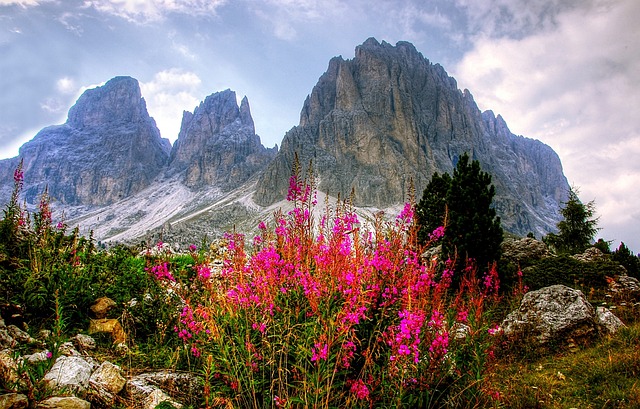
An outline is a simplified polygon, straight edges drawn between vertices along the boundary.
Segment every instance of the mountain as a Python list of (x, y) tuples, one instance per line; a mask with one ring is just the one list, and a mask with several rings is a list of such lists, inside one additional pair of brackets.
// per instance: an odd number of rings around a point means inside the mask
[(480, 112), (469, 90), (462, 91), (440, 65), (430, 63), (412, 44), (403, 41), (393, 45), (370, 38), (357, 48), (354, 59), (334, 58), (303, 104), (299, 124), (286, 133), (280, 148), (266, 149), (257, 136), (246, 96), (238, 106), (235, 92), (227, 90), (211, 94), (192, 112), (184, 112), (180, 132), (173, 148), (160, 134), (148, 114), (136, 79), (118, 76), (97, 89), (87, 90), (70, 110), (66, 124), (45, 128), (22, 147), (18, 157), (0, 161), (0, 196), (9, 199), (13, 171), (21, 158), (24, 162), (26, 198), (32, 204), (47, 185), (57, 211), (64, 211), (69, 226), (79, 225), (85, 234), (92, 229), (97, 240), (130, 241), (153, 237), (185, 243), (232, 229), (249, 233), (260, 220), (268, 220), (277, 208), (284, 207), (289, 178), (296, 153), (304, 170), (310, 162), (318, 183), (319, 197), (345, 197), (355, 190), (355, 205), (364, 216), (383, 209), (392, 215), (409, 197), (413, 182), (418, 198), (434, 172), (452, 172), (464, 151), (479, 161), (483, 170), (491, 174), (496, 188), (495, 206), (506, 230), (523, 236), (532, 231), (538, 236), (553, 231), (560, 217), (559, 210), (569, 189), (558, 155), (544, 143), (512, 134), (503, 118), (490, 111)]
[(235, 92), (228, 90), (209, 95), (193, 112), (184, 112), (179, 136), (172, 149), (169, 167), (172, 173), (184, 172), (184, 183), (191, 188), (214, 185), (227, 192), (247, 181), (252, 176), (263, 169), (275, 156), (277, 148), (267, 149), (261, 144), (259, 136), (255, 132), (254, 124), (250, 111), (248, 100), (245, 95), (238, 108)]
[(543, 234), (555, 230), (561, 202), (565, 199), (569, 188), (559, 158), (551, 148), (541, 142), (512, 134), (503, 119), (489, 111), (481, 113), (468, 90), (460, 91), (455, 80), (438, 64), (432, 64), (408, 42), (398, 42), (395, 46), (370, 38), (356, 48), (355, 58), (348, 60), (338, 57), (331, 59), (327, 71), (322, 75), (303, 105), (299, 125), (287, 132), (277, 156), (260, 178), (254, 198), (256, 203), (266, 207), (285, 197), (295, 153), (299, 156), (303, 168), (311, 162), (321, 191), (346, 197), (355, 189), (355, 206), (384, 209), (408, 200), (412, 180), (419, 197), (434, 173), (451, 173), (464, 151), (480, 162), (482, 169), (492, 175), (496, 191), (495, 206), (506, 230), (523, 235), (532, 232)]
[(129, 77), (115, 77), (103, 86), (85, 91), (69, 111), (66, 123), (42, 129), (32, 140), (24, 144), (20, 149), (18, 158), (0, 161), (0, 172), (6, 182), (13, 179), (8, 177), (16, 166), (19, 158), (24, 159), (25, 191), (27, 203), (35, 203), (46, 186), (53, 199), (63, 205), (88, 205), (97, 206), (110, 205), (123, 198), (133, 196), (149, 185), (168, 162), (171, 146), (168, 140), (162, 139), (154, 121), (149, 115), (137, 81)]

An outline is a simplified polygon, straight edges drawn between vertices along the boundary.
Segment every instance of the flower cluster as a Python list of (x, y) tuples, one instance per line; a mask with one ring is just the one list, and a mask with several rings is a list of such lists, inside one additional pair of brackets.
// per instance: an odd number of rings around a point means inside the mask
[[(194, 266), (194, 283), (174, 287), (185, 291), (181, 298), (184, 302), (176, 332), (195, 357), (210, 353), (224, 377), (229, 397), (242, 405), (251, 406), (264, 396), (271, 396), (276, 407), (303, 396), (310, 402), (327, 402), (327, 406), (349, 406), (365, 400), (370, 407), (398, 406), (401, 402), (414, 402), (411, 393), (425, 394), (455, 370), (462, 381), (469, 372), (469, 382), (477, 383), (477, 375), (483, 371), (484, 358), (479, 356), (475, 364), (455, 361), (461, 341), (451, 335), (460, 324), (469, 327), (465, 337), (489, 336), (482, 306), (496, 295), (499, 282), (494, 269), (481, 278), (462, 278), (458, 292), (451, 290), (454, 260), (442, 262), (421, 259), (423, 249), (418, 246), (413, 207), (408, 203), (397, 218), (388, 221), (379, 213), (367, 228), (348, 203), (339, 203), (332, 209), (328, 207), (316, 226), (314, 218), (315, 195), (311, 194), (311, 184), (305, 183), (296, 175), (291, 178), (288, 198), (295, 206), (290, 212), (277, 212), (272, 223), (260, 222), (251, 252), (246, 251), (244, 235), (235, 233), (225, 235), (226, 249), (223, 271), (215, 286), (201, 284), (211, 276), (210, 260), (198, 259)], [(166, 263), (159, 263), (149, 270), (160, 282), (168, 286), (174, 279)], [(445, 232), (443, 226), (432, 233), (431, 240), (440, 239)], [(470, 269), (463, 274), (472, 276), (475, 270)]]

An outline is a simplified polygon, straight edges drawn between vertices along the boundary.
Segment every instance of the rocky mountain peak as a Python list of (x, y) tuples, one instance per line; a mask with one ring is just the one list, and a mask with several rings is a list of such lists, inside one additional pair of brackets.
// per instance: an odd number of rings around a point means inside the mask
[(137, 122), (148, 119), (148, 115), (145, 102), (141, 95), (140, 87), (136, 79), (124, 76), (120, 76), (110, 80), (102, 86), (85, 91), (69, 111), (67, 123), (75, 129), (81, 129), (88, 126), (103, 126), (111, 124)]
[(460, 91), (454, 78), (450, 77), (442, 66), (430, 62), (409, 42), (400, 42), (395, 45), (369, 38), (355, 49), (355, 58), (348, 60), (334, 56), (303, 105), (299, 124), (285, 135), (279, 153), (260, 178), (254, 200), (265, 206), (285, 198), (294, 155), (297, 153), (304, 167), (312, 160), (320, 191), (345, 197), (355, 188), (355, 205), (363, 207), (388, 208), (407, 200), (412, 180), (419, 196), (434, 173), (452, 172), (458, 157), (466, 152), (479, 161), (483, 169), (491, 174), (497, 190), (496, 207), (508, 231), (524, 234), (530, 231), (540, 233), (554, 230), (559, 216), (558, 210), (568, 188), (559, 159), (549, 147), (539, 142), (513, 135), (502, 118), (481, 113), (468, 90)]
[[(85, 91), (70, 110), (66, 124), (44, 128), (30, 141), (21, 147), (19, 157), (24, 159), (25, 189), (27, 201), (34, 203), (46, 186), (54, 201), (60, 204), (77, 205), (106, 205), (138, 192), (148, 186), (169, 160), (170, 142), (161, 138), (155, 122), (148, 114), (137, 80), (130, 77), (116, 77), (102, 86)], [(15, 159), (0, 162), (0, 173), (7, 174)]]
[(237, 187), (266, 166), (275, 155), (275, 151), (264, 148), (256, 134), (248, 100), (245, 95), (238, 107), (235, 91), (225, 90), (208, 96), (192, 113), (184, 111), (180, 133), (171, 153), (170, 173), (184, 172), (184, 182), (190, 187), (215, 186), (224, 191)]

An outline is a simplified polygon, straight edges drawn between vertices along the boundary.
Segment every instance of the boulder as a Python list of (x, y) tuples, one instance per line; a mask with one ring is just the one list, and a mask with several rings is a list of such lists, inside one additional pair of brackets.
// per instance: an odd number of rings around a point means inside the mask
[(602, 251), (595, 247), (589, 247), (581, 254), (577, 254), (572, 256), (574, 259), (585, 262), (592, 262), (601, 260), (605, 259), (605, 255)]
[(530, 261), (537, 260), (551, 256), (551, 254), (546, 244), (533, 238), (526, 237), (518, 240), (513, 239), (504, 241), (501, 245), (502, 255), (505, 258), (513, 261), (519, 263)]
[(0, 395), (0, 409), (26, 409), (29, 403), (28, 399), (25, 395), (16, 393), (8, 393), (10, 394)]
[(95, 317), (99, 319), (106, 318), (110, 310), (114, 308), (117, 304), (111, 299), (107, 297), (98, 298), (90, 308), (93, 313)]
[(89, 385), (90, 387), (89, 396), (91, 400), (104, 406), (111, 407), (114, 403), (117, 395), (123, 388), (126, 383), (126, 380), (122, 374), (122, 371), (120, 367), (105, 360), (94, 372), (89, 379)]
[(89, 334), (104, 333), (111, 334), (114, 344), (119, 344), (123, 343), (126, 344), (127, 337), (125, 332), (120, 322), (116, 319), (111, 319), (103, 318), (101, 319), (94, 319), (90, 320), (90, 324), (88, 330)]
[(608, 309), (604, 307), (597, 307), (596, 312), (596, 319), (602, 333), (612, 335), (618, 332), (621, 328), (625, 327), (624, 323)]
[(91, 405), (90, 403), (77, 397), (51, 397), (39, 403), (36, 407), (38, 409), (90, 409)]
[(615, 298), (624, 299), (636, 299), (640, 298), (640, 282), (637, 278), (624, 275), (620, 275), (609, 281), (609, 291)]
[(89, 385), (89, 380), (95, 365), (80, 357), (76, 356), (61, 356), (56, 361), (48, 373), (46, 373), (43, 379), (48, 383), (51, 388), (59, 390), (64, 388), (76, 393), (83, 394)]
[(572, 289), (562, 285), (555, 285), (525, 294), (518, 309), (512, 312), (506, 317), (501, 326), (507, 336), (527, 339), (534, 338), (539, 344), (546, 344), (550, 342), (557, 342), (564, 343), (570, 338), (577, 340), (585, 339), (594, 336), (598, 333), (598, 328), (595, 310), (581, 291)]

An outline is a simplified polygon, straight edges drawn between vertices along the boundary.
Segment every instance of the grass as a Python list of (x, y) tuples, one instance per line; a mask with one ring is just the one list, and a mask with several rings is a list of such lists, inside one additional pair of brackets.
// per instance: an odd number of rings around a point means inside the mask
[(532, 359), (504, 361), (496, 365), (493, 376), (494, 385), (500, 393), (500, 406), (511, 408), (578, 408), (582, 409), (597, 408), (640, 408), (640, 320), (621, 330), (614, 336), (607, 337), (590, 346), (581, 348), (575, 352), (565, 351)]

